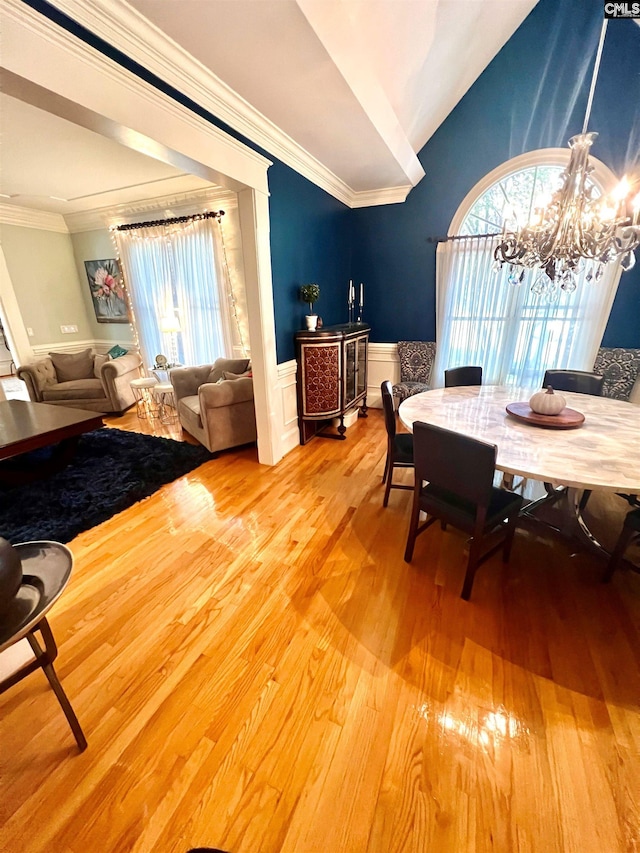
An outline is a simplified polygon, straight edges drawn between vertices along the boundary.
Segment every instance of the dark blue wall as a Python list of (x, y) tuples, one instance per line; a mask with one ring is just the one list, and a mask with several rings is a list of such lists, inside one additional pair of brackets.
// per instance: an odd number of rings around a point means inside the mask
[(293, 333), (304, 327), (304, 316), (308, 309), (299, 299), (300, 284), (315, 282), (320, 286), (320, 298), (313, 308), (326, 325), (346, 322), (348, 309), (346, 305), (351, 245), (351, 211), (324, 191), (279, 162), (275, 162), (269, 170), (271, 245), (273, 285), (278, 362), (295, 358)]
[[(548, 147), (566, 147), (569, 136), (581, 132), (593, 64), (602, 18), (603, 3), (592, 0), (541, 0), (536, 7), (418, 155), (427, 175), (402, 204), (353, 211), (353, 279), (365, 282), (368, 295), (366, 317), (373, 327), (372, 339), (388, 343), (403, 339), (435, 339), (435, 245), (427, 242), (427, 237), (445, 235), (461, 201), (477, 182), (498, 165), (523, 152)], [(589, 129), (600, 132), (592, 153), (620, 176), (626, 172), (640, 178), (640, 28), (631, 20), (614, 20), (609, 23)], [(634, 270), (623, 274), (603, 344), (640, 347), (640, 258)]]
[[(564, 147), (569, 137), (581, 130), (596, 44), (602, 19), (601, 0), (542, 0), (418, 155), (427, 175), (402, 204), (351, 211), (278, 160), (269, 170), (272, 266), (278, 362), (294, 357), (293, 332), (302, 327), (304, 308), (298, 297), (299, 285), (315, 280), (322, 289), (316, 308), (326, 324), (346, 321), (347, 279), (366, 282), (365, 319), (373, 325), (372, 340), (435, 339), (435, 246), (426, 237), (445, 234), (457, 207), (470, 189), (493, 168), (525, 151), (546, 147)], [(631, 21), (610, 22), (589, 130), (600, 132), (592, 153), (617, 173), (638, 172), (640, 160), (640, 27)], [(273, 160), (270, 155), (105, 42), (91, 34), (43, 0), (24, 1), (206, 119)], [(604, 339), (605, 345), (640, 346), (640, 259), (635, 270), (624, 273)]]

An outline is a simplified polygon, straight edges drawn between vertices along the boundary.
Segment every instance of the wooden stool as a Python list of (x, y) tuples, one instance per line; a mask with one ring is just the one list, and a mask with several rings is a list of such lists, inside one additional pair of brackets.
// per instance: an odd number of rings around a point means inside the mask
[(153, 390), (158, 384), (156, 377), (145, 377), (143, 378), (135, 379), (130, 382), (136, 404), (136, 412), (139, 419), (157, 418), (159, 415), (159, 410), (154, 395)]
[(162, 424), (174, 424), (178, 422), (178, 416), (173, 386), (170, 382), (160, 382), (154, 387), (153, 392), (158, 407), (159, 417)]

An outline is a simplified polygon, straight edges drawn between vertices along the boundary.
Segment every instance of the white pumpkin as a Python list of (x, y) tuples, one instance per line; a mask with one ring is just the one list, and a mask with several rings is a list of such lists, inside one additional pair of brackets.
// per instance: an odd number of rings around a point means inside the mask
[(566, 400), (562, 395), (554, 393), (553, 386), (549, 385), (546, 390), (539, 391), (532, 395), (529, 401), (529, 405), (532, 411), (538, 414), (545, 415), (557, 415), (566, 407)]

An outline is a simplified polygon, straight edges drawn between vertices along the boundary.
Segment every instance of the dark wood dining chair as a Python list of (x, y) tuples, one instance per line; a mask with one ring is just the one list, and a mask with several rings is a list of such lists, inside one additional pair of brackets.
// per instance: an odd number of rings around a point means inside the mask
[(594, 396), (602, 396), (604, 377), (597, 374), (583, 371), (561, 370), (552, 369), (545, 372), (543, 383), (543, 387), (547, 388), (550, 384), (554, 390), (586, 394)]
[[(415, 479), (414, 496), (404, 559), (411, 563), (416, 537), (438, 519), (471, 535), (469, 556), (461, 596), (465, 600), (469, 599), (477, 568), (499, 549), (503, 547), (503, 561), (508, 562), (518, 517), (523, 501), (522, 497), (508, 490), (495, 488), (493, 482), (497, 450), (496, 446), (452, 431), (418, 421), (414, 423), (414, 453)], [(497, 542), (483, 552), (483, 546), (487, 535), (496, 531), (501, 534)], [(420, 524), (420, 511), (427, 513), (427, 519)]]
[(444, 371), (445, 388), (451, 387), (464, 386), (482, 385), (482, 366), (462, 366), (455, 368), (451, 368)]
[(382, 400), (387, 434), (387, 454), (382, 482), (386, 484), (383, 502), (385, 508), (388, 504), (389, 494), (391, 489), (413, 490), (412, 485), (393, 484), (392, 480), (394, 468), (413, 468), (413, 435), (402, 433), (398, 434), (396, 430), (396, 415), (394, 409), (394, 405), (391, 382), (387, 380), (381, 383)]
[(610, 581), (614, 573), (619, 566), (625, 552), (634, 537), (640, 535), (640, 508), (627, 513), (621, 532), (602, 578), (605, 583)]
[[(598, 374), (584, 371), (562, 370), (550, 369), (545, 372), (543, 383), (543, 387), (551, 386), (554, 390), (585, 394), (593, 396), (602, 396), (604, 377)], [(549, 496), (560, 496), (567, 491), (565, 487), (555, 488), (552, 484), (544, 482), (544, 486)], [(585, 490), (580, 501), (580, 509), (583, 510), (586, 506), (592, 490)]]

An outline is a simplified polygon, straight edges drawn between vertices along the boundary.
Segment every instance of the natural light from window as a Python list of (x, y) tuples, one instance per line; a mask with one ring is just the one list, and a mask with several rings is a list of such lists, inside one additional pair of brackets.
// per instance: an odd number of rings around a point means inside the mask
[[(438, 356), (435, 369), (436, 383), (441, 384), (444, 368), (466, 365), (482, 365), (484, 384), (504, 384), (538, 387), (547, 368), (591, 369), (604, 330), (619, 277), (617, 265), (610, 267), (600, 282), (589, 280), (589, 264), (583, 270), (574, 294), (557, 288), (550, 296), (536, 293), (536, 282), (544, 273), (538, 270), (527, 270), (520, 285), (509, 284), (509, 265), (496, 272), (493, 254), (502, 229), (504, 218), (527, 222), (535, 207), (545, 204), (560, 184), (564, 163), (548, 163), (548, 152), (534, 152), (528, 159), (534, 161), (524, 168), (510, 169), (508, 162), (490, 186), (469, 197), (457, 235), (465, 238), (439, 243), (437, 255), (437, 328)], [(600, 195), (600, 188), (594, 183), (594, 192)], [(536, 154), (541, 155), (539, 163), (534, 163)], [(455, 218), (460, 222), (460, 210)]]

